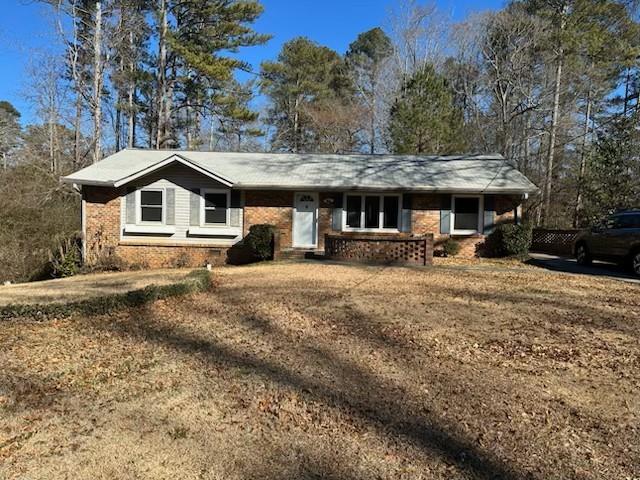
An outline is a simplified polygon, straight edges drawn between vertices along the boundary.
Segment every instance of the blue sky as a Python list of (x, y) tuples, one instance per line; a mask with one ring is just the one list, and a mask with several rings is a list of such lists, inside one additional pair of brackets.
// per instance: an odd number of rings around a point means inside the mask
[[(304, 35), (341, 53), (345, 51), (351, 41), (360, 33), (376, 26), (384, 26), (390, 9), (395, 3), (391, 0), (262, 0), (265, 12), (255, 25), (256, 31), (273, 34), (273, 38), (267, 45), (245, 49), (242, 53), (242, 58), (249, 62), (257, 69), (261, 61), (275, 58), (283, 43), (296, 36)], [(3, 14), (0, 19), (0, 100), (9, 100), (23, 113), (23, 123), (29, 123), (34, 118), (28, 102), (24, 97), (26, 69), (38, 54), (60, 51), (59, 41), (56, 37), (52, 14), (50, 9), (32, 0), (3, 0)], [(470, 13), (490, 9), (500, 8), (504, 2), (500, 0), (436, 0), (440, 10), (457, 21), (464, 19)]]

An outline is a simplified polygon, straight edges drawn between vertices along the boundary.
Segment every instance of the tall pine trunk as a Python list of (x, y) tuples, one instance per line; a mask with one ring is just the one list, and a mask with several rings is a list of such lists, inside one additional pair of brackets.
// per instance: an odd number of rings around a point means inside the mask
[(81, 162), (81, 150), (80, 146), (81, 142), (81, 124), (83, 109), (83, 104), (82, 96), (80, 93), (80, 88), (76, 86), (76, 106), (75, 104), (76, 109), (74, 121), (74, 163), (73, 167), (74, 171), (80, 166)]
[[(128, 112), (127, 121), (128, 122), (127, 129), (127, 148), (134, 148), (136, 141), (136, 113), (135, 104), (136, 82), (135, 76), (136, 66), (133, 55), (131, 55), (128, 67), (129, 73), (129, 77), (127, 80), (127, 108)], [(129, 31), (128, 38), (131, 52), (134, 52), (134, 35), (132, 31)]]
[(169, 127), (168, 123), (170, 110), (169, 99), (169, 91), (167, 77), (167, 45), (168, 23), (167, 0), (160, 0), (158, 44), (158, 62), (157, 66), (158, 72), (158, 93), (156, 108), (157, 120), (155, 146), (157, 148), (162, 148), (166, 142), (166, 138)]
[(592, 85), (590, 80), (587, 95), (587, 105), (585, 115), (585, 122), (582, 143), (582, 148), (580, 160), (579, 176), (578, 180), (576, 198), (576, 202), (574, 212), (573, 224), (574, 228), (578, 228), (583, 201), (583, 184), (585, 179), (587, 160), (588, 159), (587, 150), (588, 137), (590, 129), (590, 124), (592, 105)]
[(127, 91), (127, 106), (128, 112), (127, 123), (127, 148), (134, 148), (135, 144), (136, 115), (134, 103), (134, 96), (135, 84), (132, 78), (128, 84)]
[(562, 84), (562, 78), (564, 63), (564, 41), (563, 37), (566, 25), (569, 8), (568, 2), (564, 2), (559, 12), (558, 37), (556, 68), (554, 84), (554, 94), (551, 125), (549, 135), (549, 141), (546, 161), (544, 191), (543, 198), (543, 214), (542, 221), (544, 225), (548, 225), (550, 216), (553, 181), (554, 158), (555, 152), (560, 110), (560, 99)]
[(95, 163), (101, 160), (102, 150), (101, 140), (102, 130), (101, 131), (102, 115), (101, 105), (102, 97), (102, 75), (103, 71), (102, 52), (102, 4), (98, 0), (95, 5), (95, 23), (93, 43), (94, 51), (94, 67), (93, 90), (93, 113), (94, 127), (93, 131), (94, 137), (93, 162)]
[(561, 52), (557, 61), (555, 79), (555, 86), (552, 117), (546, 162), (545, 174), (544, 195), (543, 224), (547, 225), (549, 221), (551, 204), (551, 195), (553, 180), (554, 157), (555, 151), (555, 146), (557, 134), (560, 104), (560, 96), (562, 81), (563, 56)]

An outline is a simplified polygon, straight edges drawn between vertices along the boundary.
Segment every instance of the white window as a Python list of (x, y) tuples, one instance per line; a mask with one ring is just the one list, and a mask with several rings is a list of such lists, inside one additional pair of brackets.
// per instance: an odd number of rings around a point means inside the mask
[(156, 223), (160, 224), (164, 222), (165, 216), (165, 193), (163, 189), (154, 189), (150, 188), (139, 190), (138, 192), (139, 202), (138, 200), (139, 208), (139, 223)]
[(205, 190), (202, 192), (201, 225), (206, 226), (228, 226), (230, 223), (230, 190)]
[(398, 231), (400, 226), (400, 210), (401, 206), (400, 195), (395, 194), (389, 195), (363, 194), (345, 194), (343, 212), (343, 230), (350, 231)]
[(455, 235), (471, 235), (482, 232), (483, 228), (483, 196), (460, 195), (462, 196), (452, 196), (451, 233)]

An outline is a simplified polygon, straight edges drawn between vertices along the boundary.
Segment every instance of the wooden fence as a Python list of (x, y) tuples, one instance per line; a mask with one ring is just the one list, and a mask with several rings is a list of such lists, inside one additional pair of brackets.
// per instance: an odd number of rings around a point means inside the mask
[(580, 230), (560, 230), (542, 229), (533, 229), (531, 251), (534, 252), (545, 253), (557, 255), (572, 256), (574, 252), (574, 245)]

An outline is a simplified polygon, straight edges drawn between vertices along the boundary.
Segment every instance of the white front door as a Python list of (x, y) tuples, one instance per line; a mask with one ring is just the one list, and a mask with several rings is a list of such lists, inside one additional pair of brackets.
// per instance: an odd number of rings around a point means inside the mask
[(301, 192), (295, 194), (293, 228), (293, 247), (317, 247), (317, 223), (318, 193), (307, 193)]

